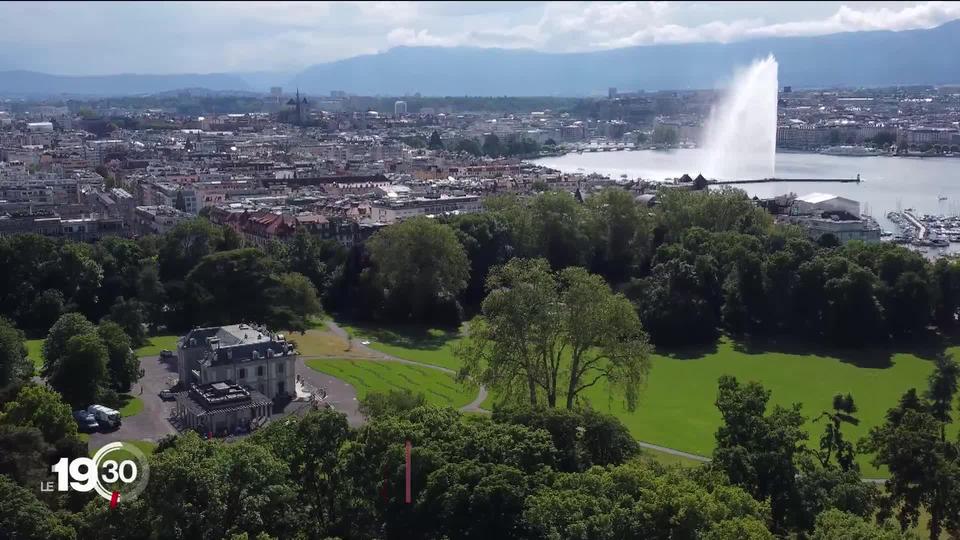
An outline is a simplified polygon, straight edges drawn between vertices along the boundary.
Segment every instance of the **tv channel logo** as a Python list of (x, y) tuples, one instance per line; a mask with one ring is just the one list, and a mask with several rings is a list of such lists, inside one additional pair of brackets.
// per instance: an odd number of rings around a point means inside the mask
[(127, 501), (136, 499), (144, 490), (149, 479), (149, 466), (147, 458), (143, 452), (133, 444), (122, 442), (112, 442), (99, 449), (92, 458), (83, 457), (74, 459), (62, 458), (50, 468), (56, 476), (56, 482), (51, 481), (41, 484), (41, 491), (68, 491), (89, 492), (94, 491), (109, 502), (112, 509), (122, 500)]

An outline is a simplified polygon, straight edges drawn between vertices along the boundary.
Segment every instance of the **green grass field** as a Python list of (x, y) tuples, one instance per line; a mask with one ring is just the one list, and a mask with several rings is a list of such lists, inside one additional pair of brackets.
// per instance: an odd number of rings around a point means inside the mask
[[(932, 367), (931, 362), (907, 353), (893, 354), (889, 366), (876, 368), (859, 366), (828, 355), (768, 352), (754, 353), (738, 350), (729, 340), (721, 340), (715, 350), (693, 359), (655, 355), (649, 380), (642, 393), (638, 409), (632, 413), (625, 411), (622, 402), (612, 399), (604, 388), (592, 388), (587, 397), (595, 408), (610, 412), (620, 418), (639, 440), (706, 456), (712, 453), (715, 432), (721, 420), (715, 405), (718, 378), (725, 374), (735, 375), (740, 382), (758, 381), (771, 391), (771, 404), (788, 405), (795, 402), (803, 403), (803, 414), (810, 419), (831, 406), (833, 394), (852, 392), (859, 410), (860, 426), (844, 426), (844, 433), (850, 440), (857, 440), (882, 421), (887, 410), (895, 405), (900, 395), (912, 386), (923, 390)], [(860, 455), (859, 460), (864, 476), (882, 477), (887, 475), (869, 464), (869, 457)], [(817, 444), (824, 424), (807, 421), (811, 447)], [(960, 348), (953, 347), (954, 354), (960, 357)]]
[(286, 335), (287, 339), (295, 343), (298, 351), (303, 357), (315, 357), (319, 356), (351, 358), (366, 358), (370, 356), (369, 351), (363, 351), (358, 347), (350, 348), (346, 339), (336, 335), (325, 329), (311, 329), (302, 334), (290, 331)]
[(140, 398), (126, 394), (122, 394), (120, 397), (123, 403), (119, 410), (120, 413), (123, 418), (134, 416), (142, 411), (144, 406), (143, 402)]
[(135, 350), (136, 356), (141, 357), (158, 356), (161, 350), (170, 350), (176, 353), (176, 347), (179, 336), (173, 335), (165, 335), (161, 336), (156, 336), (148, 338), (148, 344)]
[(336, 359), (313, 359), (304, 361), (308, 367), (348, 382), (357, 390), (359, 399), (371, 391), (385, 391), (395, 388), (405, 388), (415, 392), (422, 392), (429, 403), (441, 406), (460, 407), (469, 403), (476, 397), (476, 387), (460, 385), (449, 375), (434, 369), (387, 361)]
[(28, 351), (28, 356), (33, 362), (38, 373), (43, 366), (42, 350), (44, 339), (25, 340), (25, 344)]
[[(736, 376), (741, 382), (758, 381), (771, 391), (771, 405), (788, 405), (802, 402), (804, 415), (811, 420), (829, 407), (835, 393), (852, 393), (859, 409), (860, 426), (844, 426), (844, 434), (855, 442), (882, 420), (887, 410), (895, 405), (901, 394), (910, 388), (924, 389), (933, 365), (926, 356), (880, 349), (845, 352), (785, 347), (753, 348), (739, 346), (724, 338), (715, 345), (702, 350), (655, 354), (653, 368), (635, 412), (626, 412), (621, 400), (611, 399), (608, 391), (599, 384), (586, 395), (593, 407), (617, 415), (639, 440), (710, 457), (721, 416), (714, 405), (719, 377), (725, 374)], [(457, 369), (460, 364), (453, 355), (453, 348), (460, 339), (455, 332), (412, 327), (379, 329), (363, 326), (341, 325), (355, 336), (371, 339), (371, 348), (402, 358)], [(864, 476), (884, 477), (886, 473), (871, 466), (869, 456), (860, 456), (859, 460)], [(816, 447), (824, 425), (808, 420), (807, 427), (811, 447)], [(492, 393), (481, 407), (491, 410), (494, 399)], [(951, 351), (960, 360), (960, 347), (952, 347)], [(960, 423), (955, 423), (952, 432), (956, 432)]]
[(460, 340), (458, 332), (450, 330), (431, 329), (420, 326), (397, 326), (382, 328), (359, 325), (340, 324), (340, 326), (352, 334), (355, 339), (370, 339), (369, 348), (401, 358), (443, 367), (454, 370), (460, 369), (460, 362), (454, 357), (453, 349)]

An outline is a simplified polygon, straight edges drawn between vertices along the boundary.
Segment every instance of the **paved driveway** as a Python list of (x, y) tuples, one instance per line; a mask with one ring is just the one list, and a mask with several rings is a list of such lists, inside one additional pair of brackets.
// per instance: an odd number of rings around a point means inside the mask
[(346, 414), (350, 426), (357, 427), (363, 423), (364, 417), (358, 410), (359, 404), (357, 398), (356, 390), (348, 383), (312, 369), (306, 366), (301, 356), (296, 363), (296, 374), (300, 376), (310, 385), (316, 388), (326, 390), (326, 396), (325, 401), (338, 411)]
[(140, 398), (144, 405), (143, 410), (135, 416), (124, 418), (121, 426), (114, 431), (91, 434), (88, 446), (91, 451), (99, 448), (110, 442), (126, 440), (147, 440), (155, 442), (166, 435), (177, 432), (168, 420), (175, 403), (162, 401), (157, 394), (162, 390), (169, 388), (171, 382), (177, 380), (176, 359), (161, 360), (158, 356), (141, 358), (140, 364), (144, 371), (144, 376), (131, 389), (131, 395)]

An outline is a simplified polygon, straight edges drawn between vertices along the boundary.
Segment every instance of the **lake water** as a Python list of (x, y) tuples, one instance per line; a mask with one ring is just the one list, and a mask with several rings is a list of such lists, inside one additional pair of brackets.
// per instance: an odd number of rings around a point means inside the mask
[[(862, 157), (831, 156), (812, 153), (776, 153), (776, 178), (853, 178), (860, 174), (862, 183), (788, 182), (736, 185), (751, 195), (766, 198), (791, 192), (801, 195), (813, 192), (830, 193), (860, 201), (862, 212), (874, 216), (885, 229), (895, 230), (885, 216), (889, 211), (912, 208), (921, 213), (960, 215), (960, 158), (917, 158), (880, 156)], [(705, 161), (705, 153), (700, 149), (678, 149), (667, 151), (628, 151), (585, 153), (538, 159), (535, 163), (565, 172), (595, 172), (617, 178), (621, 176), (657, 181), (680, 176), (685, 173), (695, 176), (701, 172), (710, 179), (710, 172), (698, 170)], [(946, 196), (947, 200), (939, 201), (940, 196)]]

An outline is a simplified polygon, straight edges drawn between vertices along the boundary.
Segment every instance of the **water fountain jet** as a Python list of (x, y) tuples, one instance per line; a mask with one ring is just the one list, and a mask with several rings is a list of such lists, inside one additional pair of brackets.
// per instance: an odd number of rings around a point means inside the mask
[(736, 73), (729, 88), (719, 103), (712, 109), (704, 134), (706, 156), (701, 170), (707, 177), (722, 180), (736, 180), (770, 178), (774, 177), (775, 167), (778, 92), (778, 63), (771, 53), (767, 58), (754, 61), (749, 67)]

